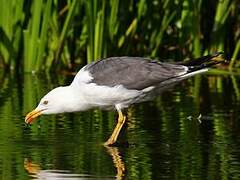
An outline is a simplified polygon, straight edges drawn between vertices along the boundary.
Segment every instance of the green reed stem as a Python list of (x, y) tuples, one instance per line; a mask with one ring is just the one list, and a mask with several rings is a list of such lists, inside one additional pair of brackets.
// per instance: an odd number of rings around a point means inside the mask
[(20, 50), (21, 48), (20, 44), (21, 34), (21, 28), (23, 21), (24, 16), (23, 11), (23, 7), (24, 1), (22, 0), (17, 0), (17, 3), (13, 1), (6, 1), (0, 0), (1, 7), (0, 8), (0, 57), (2, 57), (4, 64), (11, 68), (12, 69), (14, 68), (17, 60), (16, 61), (17, 54)]
[(74, 14), (74, 11), (77, 5), (78, 1), (79, 0), (73, 0), (71, 4), (69, 4), (69, 10), (65, 21), (64, 22), (63, 29), (62, 29), (59, 41), (59, 43), (56, 54), (55, 59), (57, 61), (58, 61), (60, 53), (61, 53), (63, 47), (64, 41), (67, 35), (70, 25), (71, 25)]
[(86, 4), (86, 12), (88, 28), (88, 37), (87, 54), (87, 59), (88, 63), (95, 60), (94, 53), (95, 55), (94, 44), (94, 39), (95, 23), (97, 11), (97, 1), (93, 0), (90, 0), (85, 2)]
[(232, 58), (230, 62), (229, 69), (232, 69), (238, 57), (240, 50), (240, 39), (239, 39), (236, 46), (234, 51), (233, 54)]
[(47, 0), (47, 2), (44, 9), (43, 14), (43, 19), (41, 32), (39, 41), (38, 52), (36, 60), (36, 68), (34, 69), (40, 70), (42, 68), (46, 46), (47, 40), (47, 35), (49, 24), (50, 16), (51, 14), (52, 0)]
[(27, 72), (35, 71), (37, 54), (38, 47), (40, 43), (39, 42), (38, 35), (39, 37), (41, 18), (41, 10), (43, 5), (43, 1), (41, 0), (35, 0), (32, 5), (32, 17), (30, 22), (29, 20), (28, 29), (26, 30), (24, 30), (24, 55), (25, 53), (24, 60), (24, 71)]

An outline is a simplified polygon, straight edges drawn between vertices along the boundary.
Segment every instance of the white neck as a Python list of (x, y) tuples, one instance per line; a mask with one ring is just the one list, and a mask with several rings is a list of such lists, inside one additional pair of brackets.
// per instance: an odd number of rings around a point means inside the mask
[(84, 111), (90, 109), (91, 107), (86, 101), (82, 93), (81, 94), (81, 89), (80, 89), (75, 86), (71, 86), (72, 85), (63, 87), (61, 88), (64, 88), (64, 92), (63, 96), (66, 101), (65, 103), (66, 105), (64, 109), (65, 111), (66, 112)]

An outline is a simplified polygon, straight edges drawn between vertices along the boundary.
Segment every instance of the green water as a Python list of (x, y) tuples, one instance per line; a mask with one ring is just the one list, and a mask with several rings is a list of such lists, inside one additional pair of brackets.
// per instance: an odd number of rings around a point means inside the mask
[(135, 105), (128, 110), (128, 122), (121, 134), (119, 140), (120, 146), (107, 148), (101, 144), (110, 136), (116, 122), (116, 113), (97, 110), (78, 113), (42, 116), (31, 126), (25, 126), (23, 117), (36, 106), (41, 96), (54, 87), (61, 85), (68, 84), (72, 78), (57, 74), (52, 77), (25, 75), (24, 76), (0, 74), (0, 179), (6, 180), (11, 179), (98, 179), (154, 179), (240, 179), (240, 112), (239, 77), (203, 75), (184, 81), (171, 90), (151, 102), (147, 102)]

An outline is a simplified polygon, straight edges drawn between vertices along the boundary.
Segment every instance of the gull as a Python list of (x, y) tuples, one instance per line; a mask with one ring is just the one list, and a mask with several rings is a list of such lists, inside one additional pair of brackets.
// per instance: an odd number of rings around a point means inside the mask
[(105, 145), (113, 145), (117, 140), (119, 134), (126, 120), (126, 115), (124, 115), (123, 110), (133, 104), (138, 103), (145, 99), (150, 93), (156, 89), (160, 90), (164, 90), (182, 80), (197, 74), (205, 72), (212, 66), (225, 61), (222, 57), (222, 53), (215, 53), (215, 54), (204, 56), (196, 59), (174, 63), (166, 63), (141, 57), (113, 57), (107, 58), (88, 64), (79, 70), (70, 85), (57, 87), (45, 95), (40, 101), (37, 107), (26, 116), (25, 121), (27, 124), (31, 124), (35, 118), (43, 114), (54, 114), (72, 112), (85, 111), (90, 109), (99, 108), (105, 109), (114, 108), (118, 111), (118, 120), (117, 124), (108, 140), (105, 143)]

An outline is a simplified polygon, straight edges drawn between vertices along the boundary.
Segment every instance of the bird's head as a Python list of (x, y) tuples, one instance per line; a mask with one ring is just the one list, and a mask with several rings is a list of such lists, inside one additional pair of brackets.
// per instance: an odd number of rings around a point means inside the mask
[(69, 88), (69, 86), (64, 86), (66, 87), (58, 87), (52, 90), (43, 97), (40, 101), (37, 107), (32, 111), (27, 114), (25, 118), (25, 122), (30, 125), (33, 121), (35, 119), (39, 116), (43, 114), (55, 114), (59, 113), (70, 112), (74, 111), (74, 103), (76, 99), (76, 98), (72, 89), (73, 88)]

